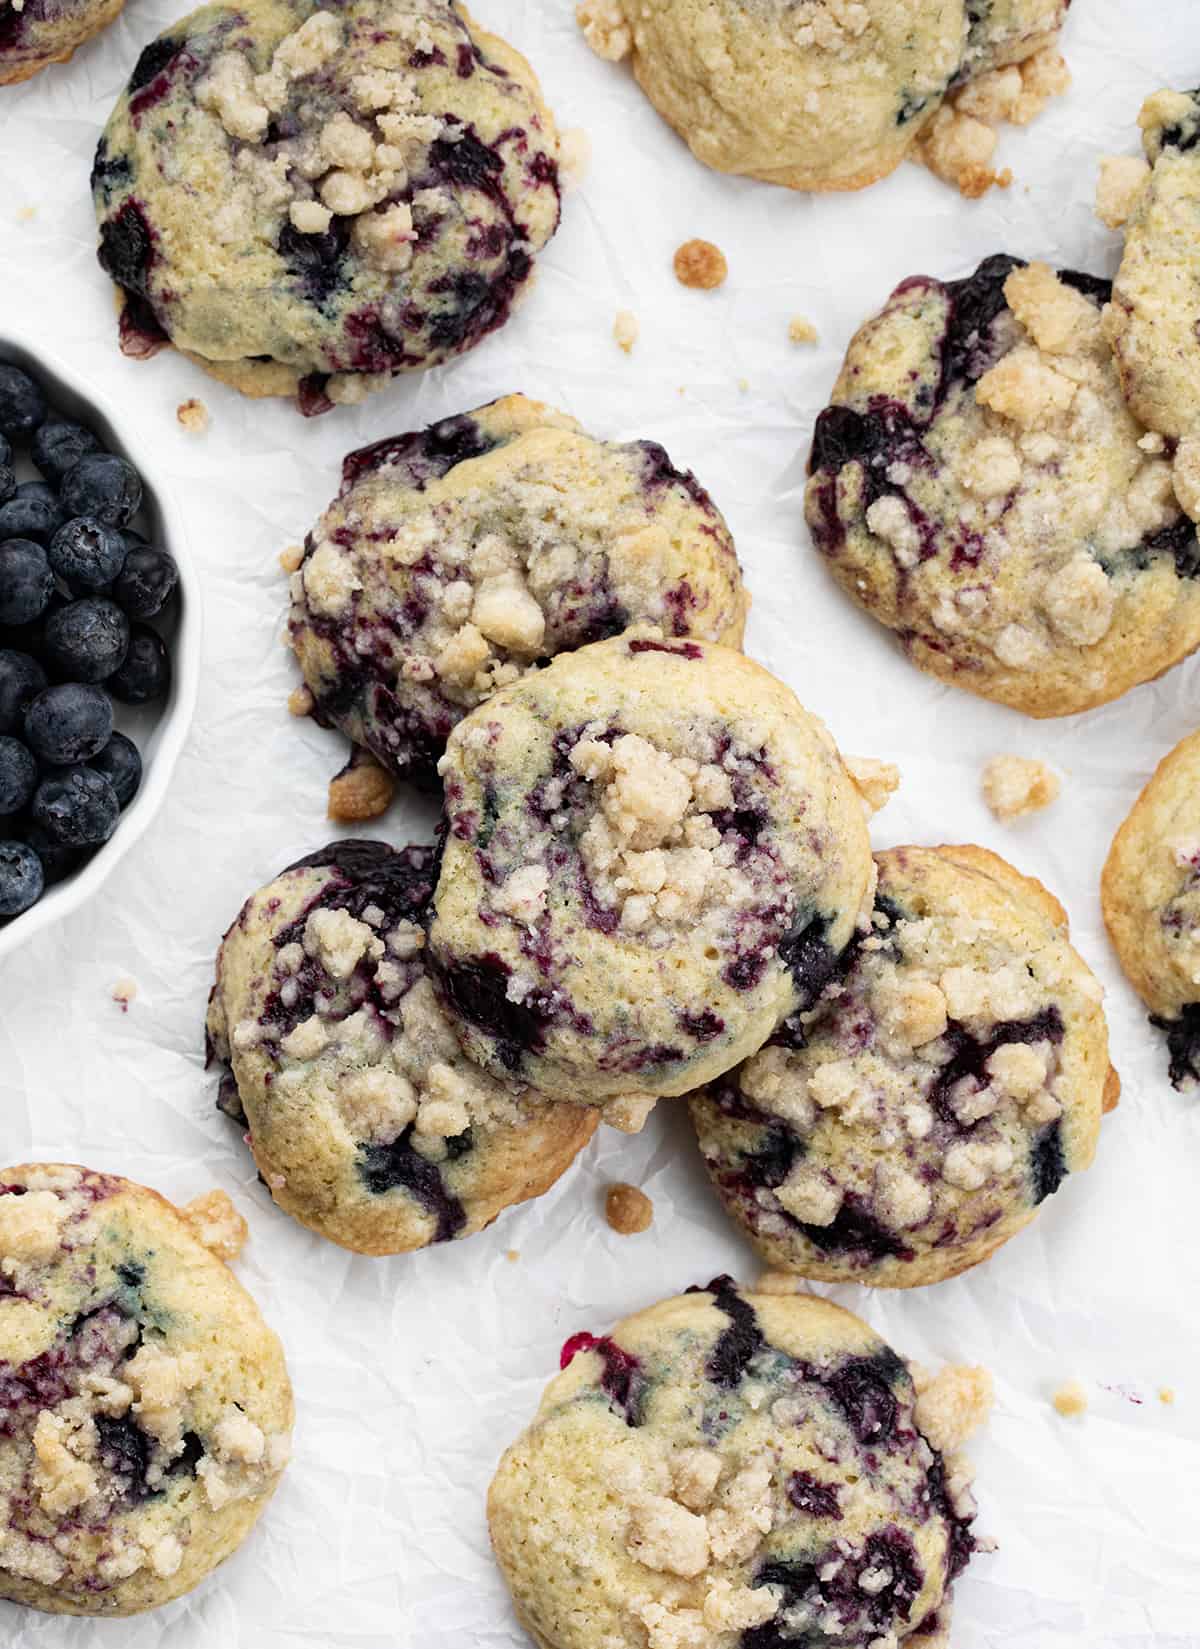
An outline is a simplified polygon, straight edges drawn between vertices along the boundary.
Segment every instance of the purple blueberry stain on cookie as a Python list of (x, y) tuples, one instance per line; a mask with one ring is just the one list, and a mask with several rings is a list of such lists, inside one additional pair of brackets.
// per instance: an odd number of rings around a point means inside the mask
[(560, 1354), (560, 1369), (566, 1369), (578, 1353), (592, 1351), (601, 1359), (603, 1367), (601, 1387), (629, 1427), (638, 1427), (643, 1421), (648, 1382), (639, 1359), (607, 1336), (599, 1338), (586, 1331), (580, 1331), (565, 1341)]
[(1165, 1034), (1169, 1058), (1169, 1076), (1174, 1087), (1181, 1092), (1200, 1081), (1200, 1003), (1186, 1004), (1178, 1016), (1173, 1018), (1157, 1015), (1150, 1015), (1150, 1024)]
[(807, 1471), (794, 1471), (789, 1477), (787, 1485), (787, 1496), (793, 1506), (807, 1516), (841, 1521), (844, 1515), (839, 1502), (839, 1485), (831, 1482), (823, 1482)]
[(116, 214), (101, 224), (98, 257), (101, 266), (117, 286), (128, 292), (144, 297), (146, 292), (147, 275), (155, 260), (154, 233), (139, 202), (132, 195), (122, 205)]
[(341, 497), (366, 476), (385, 468), (396, 472), (398, 481), (416, 490), (423, 490), (432, 481), (442, 478), (461, 463), (485, 455), (498, 444), (469, 414), (445, 418), (421, 430), (386, 439), (352, 452), (343, 460)]
[[(433, 1241), (438, 1243), (453, 1240), (466, 1226), (466, 1215), (461, 1203), (447, 1188), (439, 1167), (417, 1152), (411, 1143), (411, 1125), (395, 1140), (386, 1144), (366, 1143), (359, 1145), (357, 1169), (362, 1182), (372, 1194), (381, 1196), (396, 1188), (404, 1189), (437, 1222)], [(470, 1141), (460, 1136), (447, 1142), (449, 1160), (460, 1157), (471, 1149)]]
[(929, 1103), (942, 1121), (954, 1131), (963, 1131), (951, 1103), (951, 1095), (961, 1082), (969, 1081), (979, 1088), (985, 1087), (989, 1079), (987, 1068), (990, 1059), (1001, 1047), (1018, 1044), (1031, 1045), (1047, 1041), (1055, 1046), (1063, 1041), (1064, 1027), (1060, 1011), (1052, 1005), (1025, 1020), (1001, 1022), (995, 1025), (986, 1037), (976, 1038), (962, 1026), (951, 1021), (945, 1034), (951, 1053), (950, 1059), (940, 1068), (928, 1095)]
[(504, 1068), (513, 1073), (519, 1070), (528, 1053), (540, 1052), (545, 1044), (545, 1032), (556, 1016), (543, 993), (530, 991), (519, 1002), (508, 994), (512, 971), (497, 953), (492, 952), (437, 967), (438, 981), (451, 1008), (459, 1017), (488, 1035)]
[[(864, 1645), (908, 1618), (924, 1584), (924, 1570), (910, 1535), (893, 1523), (870, 1534), (860, 1546), (841, 1541), (806, 1558), (767, 1560), (758, 1570), (751, 1584), (779, 1588), (782, 1606), (768, 1622), (742, 1632), (740, 1649), (794, 1649), (798, 1645), (819, 1649), (828, 1644)], [(814, 1632), (794, 1633), (788, 1618), (823, 1622)], [(836, 1622), (832, 1635), (824, 1626)]]
[(857, 1442), (862, 1446), (890, 1445), (895, 1439), (900, 1409), (894, 1388), (897, 1383), (909, 1380), (906, 1365), (889, 1347), (883, 1347), (871, 1356), (847, 1358), (835, 1371), (817, 1376), (841, 1412)]

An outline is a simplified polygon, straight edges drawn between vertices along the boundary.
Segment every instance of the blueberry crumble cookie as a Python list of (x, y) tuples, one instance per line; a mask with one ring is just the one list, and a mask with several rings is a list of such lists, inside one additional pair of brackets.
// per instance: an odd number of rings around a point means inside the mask
[(723, 1276), (625, 1319), (604, 1337), (576, 1333), (562, 1348), (562, 1372), (547, 1386), (532, 1424), (503, 1456), (489, 1493), (488, 1513), (494, 1549), (521, 1623), (541, 1649), (780, 1649), (793, 1645), (870, 1649), (946, 1645), (952, 1585), (977, 1548), (971, 1466), (961, 1446), (987, 1415), (992, 1389), (986, 1370), (951, 1367), (934, 1377), (911, 1367), (857, 1317), (815, 1295), (751, 1295)]
[(1152, 1023), (1167, 1035), (1171, 1079), (1177, 1088), (1190, 1088), (1200, 1081), (1200, 732), (1184, 740), (1161, 762), (1114, 839), (1102, 876), (1102, 902), (1105, 921), (1125, 974), (1151, 1012)]
[(304, 563), (293, 576), (289, 633), (319, 721), (336, 726), (398, 775), (432, 778), (452, 726), (496, 691), (556, 655), (646, 621), (670, 634), (740, 646), (748, 602), (732, 541), (720, 513), (692, 474), (674, 469), (662, 447), (651, 442), (605, 443), (588, 436), (572, 418), (515, 394), (474, 411), (350, 454), (344, 464), (342, 490), (307, 539)]
[(1145, 101), (1139, 117), (1146, 163), (1124, 156), (1108, 160), (1097, 196), (1101, 214), (1112, 226), (1125, 225), (1125, 248), (1105, 320), (1123, 386), (1132, 412), (1150, 429), (1181, 444), (1175, 454), (1177, 491), (1191, 514), (1200, 516), (1200, 270), (1200, 92), (1161, 90)]
[(1065, 914), (1045, 889), (982, 848), (903, 848), (879, 854), (874, 922), (816, 1008), (789, 1021), (761, 1052), (689, 1102), (709, 1175), (726, 1209), (772, 1265), (813, 1278), (904, 1287), (945, 1279), (979, 1263), (1033, 1219), (1041, 1202), (1093, 1159), (1103, 1107), (1120, 1088), (1109, 1064), (1100, 985), (1067, 941)]
[(1194, 523), (1181, 510), (1161, 438), (1139, 425), (1127, 407), (1102, 322), (1107, 282), (998, 254), (965, 279), (946, 283), (925, 276), (905, 280), (852, 340), (831, 401), (814, 428), (805, 510), (815, 543), (846, 592), (898, 635), (912, 661), (945, 681), (1036, 716), (1067, 715), (1107, 701), (1168, 669), (1200, 643), (1200, 553)]
[(248, 1126), (247, 1142), (275, 1202), (307, 1226), (345, 1247), (373, 1255), (401, 1252), (472, 1234), (489, 1224), (504, 1208), (543, 1193), (559, 1178), (594, 1132), (596, 1114), (575, 1106), (549, 1104), (514, 1080), (498, 1081), (466, 1060), (454, 1024), (433, 993), (426, 962), (426, 919), (435, 876), (434, 849), (412, 847), (399, 851), (374, 841), (341, 840), (297, 863), (248, 899), (221, 945), (208, 1017), (209, 1051), (227, 1068), (220, 1105)]
[(125, 1615), (160, 1606), (192, 1589), (242, 1543), (271, 1497), (288, 1457), (293, 1415), (292, 1395), (280, 1344), (218, 1254), (235, 1252), (245, 1228), (224, 1194), (215, 1192), (180, 1211), (154, 1192), (117, 1177), (67, 1165), (41, 1164), (0, 1170), (0, 1597), (57, 1614)]
[[(678, 0), (578, 0), (577, 18), (592, 49), (611, 61), (631, 55), (634, 74), (652, 103), (706, 166), (802, 190), (859, 189), (886, 175), (923, 143), (925, 163), (970, 194), (980, 194), (995, 178), (987, 166), (997, 140), (990, 119), (1027, 120), (1069, 80), (1055, 45), (1070, 0), (799, 0), (794, 3)], [(976, 102), (956, 107), (970, 93)]]
[(30, 78), (51, 63), (68, 61), (78, 47), (110, 24), (121, 12), (125, 0), (0, 0), (0, 86), (17, 83)]
[(461, 1019), (467, 1052), (499, 1078), (516, 1075), (555, 1097), (585, 1104), (679, 1094), (721, 1073), (763, 1043), (782, 1018), (820, 993), (867, 903), (872, 870), (863, 804), (827, 732), (784, 685), (737, 651), (649, 629), (634, 630), (561, 657), (501, 690), (457, 725), (442, 761), (448, 828), (431, 932), (432, 960), (443, 998)]
[(433, 0), (344, 0), (321, 8), (312, 0), (248, 0), (196, 10), (145, 48), (100, 140), (92, 176), (102, 265), (122, 294), (121, 341), (127, 353), (148, 354), (169, 340), (220, 379), (249, 395), (295, 395), (306, 414), (360, 398), (394, 374), (424, 368), (461, 353), (502, 324), (532, 278), (534, 257), (558, 226), (557, 134), (528, 63), (502, 41), (476, 27), (463, 8)]

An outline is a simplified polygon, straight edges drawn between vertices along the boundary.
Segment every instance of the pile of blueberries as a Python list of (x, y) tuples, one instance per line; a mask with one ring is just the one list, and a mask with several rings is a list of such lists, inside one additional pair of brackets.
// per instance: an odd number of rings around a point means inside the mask
[[(114, 727), (114, 701), (135, 706), (159, 699), (170, 689), (170, 659), (161, 635), (146, 622), (164, 610), (176, 591), (179, 573), (173, 558), (129, 528), (143, 499), (140, 477), (126, 460), (105, 451), (95, 433), (50, 409), (39, 385), (18, 367), (0, 362), (0, 924), (26, 910), (111, 836), (141, 781), (142, 765), (137, 746)], [(43, 479), (17, 483), (14, 449), (25, 451)]]

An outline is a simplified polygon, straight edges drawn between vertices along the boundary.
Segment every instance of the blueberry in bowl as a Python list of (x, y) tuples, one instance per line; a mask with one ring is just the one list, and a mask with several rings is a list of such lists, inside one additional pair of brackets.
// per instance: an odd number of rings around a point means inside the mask
[(177, 514), (158, 481), (144, 443), (64, 366), (0, 336), (0, 957), (90, 896), (145, 828), (162, 799), (190, 721), (198, 675), (200, 615)]

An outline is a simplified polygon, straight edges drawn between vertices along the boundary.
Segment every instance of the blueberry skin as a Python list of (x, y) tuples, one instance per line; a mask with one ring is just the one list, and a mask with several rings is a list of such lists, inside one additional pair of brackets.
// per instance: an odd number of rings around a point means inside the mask
[(67, 522), (58, 529), (50, 543), (48, 557), (54, 573), (74, 590), (84, 592), (99, 591), (111, 584), (121, 571), (127, 554), (123, 533), (89, 517), (80, 517)]
[(50, 415), (37, 431), (32, 441), (31, 454), (36, 466), (47, 479), (57, 484), (81, 457), (103, 450), (101, 442), (91, 431), (82, 426)]
[(109, 779), (116, 793), (122, 811), (128, 806), (140, 787), (143, 765), (137, 746), (127, 737), (118, 731), (100, 751), (89, 758), (88, 765)]
[(30, 655), (10, 649), (0, 649), (0, 735), (19, 734), (23, 729), (26, 712), (33, 701), (47, 687), (47, 677), (41, 665)]
[(83, 850), (56, 842), (39, 824), (31, 821), (24, 828), (25, 840), (38, 856), (44, 876), (45, 886), (49, 887), (61, 881), (90, 856), (89, 850)]
[(126, 659), (130, 645), (129, 620), (116, 604), (104, 597), (90, 596), (71, 602), (50, 616), (46, 625), (44, 653), (48, 665), (62, 680), (89, 683), (101, 682), (113, 675)]
[(31, 540), (47, 546), (63, 520), (60, 503), (55, 492), (44, 482), (32, 481), (19, 484), (14, 496), (0, 507), (0, 540), (17, 537)]
[(44, 891), (45, 877), (41, 862), (35, 850), (25, 842), (0, 841), (0, 919), (19, 915), (36, 903)]
[(0, 504), (7, 502), (17, 492), (17, 482), (15, 472), (9, 463), (0, 461)]
[(0, 735), (0, 816), (9, 817), (22, 811), (29, 803), (37, 784), (37, 764), (27, 747), (15, 738)]
[(65, 767), (89, 760), (103, 750), (113, 737), (113, 708), (108, 696), (100, 687), (71, 682), (48, 688), (33, 699), (24, 718), (24, 740), (38, 760), (48, 765)]
[(122, 568), (113, 585), (112, 597), (131, 618), (150, 619), (163, 609), (177, 588), (179, 576), (177, 564), (167, 552), (140, 542), (129, 548)]
[(32, 807), (32, 817), (56, 843), (70, 847), (83, 847), (101, 844), (111, 836), (118, 822), (120, 809), (116, 793), (110, 781), (103, 775), (86, 766), (74, 766), (43, 780), (35, 792)]
[(64, 475), (61, 485), (62, 503), (68, 517), (87, 515), (95, 517), (108, 526), (125, 527), (136, 514), (141, 504), (142, 483), (135, 469), (125, 460), (115, 455), (94, 452), (79, 459)]
[(44, 395), (32, 378), (18, 367), (0, 362), (0, 432), (10, 439), (25, 440), (42, 424), (47, 411)]
[(165, 696), (170, 687), (171, 677), (170, 659), (161, 637), (146, 625), (134, 624), (127, 654), (123, 663), (108, 679), (106, 685), (113, 697), (124, 703), (142, 704)]
[(54, 587), (53, 574), (44, 548), (30, 540), (15, 538), (0, 544), (0, 625), (18, 626), (34, 622), (45, 611)]

